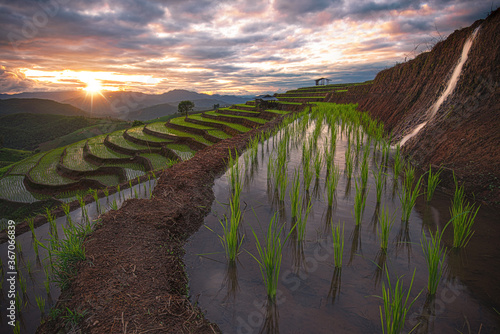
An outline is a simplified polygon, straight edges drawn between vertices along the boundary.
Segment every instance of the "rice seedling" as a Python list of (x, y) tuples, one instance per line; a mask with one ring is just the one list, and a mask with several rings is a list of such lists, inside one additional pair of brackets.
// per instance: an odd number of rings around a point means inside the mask
[(283, 225), (278, 229), (276, 216), (276, 212), (268, 225), (267, 233), (265, 239), (261, 242), (252, 227), (252, 232), (256, 241), (257, 252), (258, 252), (257, 256), (249, 253), (257, 262), (259, 266), (266, 290), (268, 298), (271, 302), (275, 301), (281, 266), (283, 247), (284, 244), (290, 235), (290, 231), (284, 241), (281, 240), (280, 236), (285, 225)]
[(360, 225), (362, 217), (366, 202), (366, 197), (363, 192), (361, 186), (358, 186), (358, 183), (356, 179), (355, 182), (355, 186), (356, 192), (354, 202), (354, 210), (353, 217), (354, 215), (356, 225)]
[(311, 200), (309, 199), (307, 206), (304, 213), (303, 207), (299, 208), (299, 212), (296, 218), (295, 228), (297, 229), (297, 237), (298, 241), (303, 241), (305, 240), (306, 232), (306, 227), (309, 215), (312, 208)]
[(341, 268), (342, 266), (343, 253), (344, 245), (344, 233), (345, 227), (343, 223), (342, 228), (342, 230), (340, 230), (340, 223), (336, 226), (331, 225), (333, 242), (334, 258), (334, 264), (336, 268)]
[(277, 181), (278, 186), (278, 190), (279, 198), (280, 202), (283, 202), (285, 198), (286, 190), (288, 183), (288, 177), (286, 167), (284, 170), (280, 168), (280, 171), (278, 175), (278, 183)]
[(315, 157), (313, 164), (315, 172), (316, 179), (319, 179), (321, 170), (323, 165), (323, 160), (321, 155), (319, 154), (318, 153)]
[(304, 189), (308, 192), (313, 178), (313, 171), (312, 171), (309, 163), (307, 163), (303, 165), (303, 181)]
[(45, 299), (41, 296), (36, 295), (35, 297), (36, 303), (41, 313), (43, 314), (45, 309)]
[(109, 190), (108, 188), (104, 188), (103, 191), (104, 194), (107, 199), (109, 199)]
[(422, 237), (420, 241), (424, 256), (427, 264), (428, 270), (428, 291), (430, 295), (436, 295), (437, 288), (441, 279), (444, 267), (444, 259), (446, 251), (445, 247), (441, 246), (441, 242), (444, 230), (440, 232), (439, 229), (434, 234), (429, 231), (430, 237), (428, 238), (426, 237), (425, 230), (422, 230)]
[(139, 197), (139, 195), (136, 188), (133, 189), (134, 193), (134, 198), (138, 199)]
[(475, 219), (480, 207), (475, 208), (475, 204), (469, 203), (465, 198), (465, 194), (464, 187), (458, 185), (458, 181), (454, 177), (455, 183), (455, 191), (450, 211), (452, 219), (451, 220), (453, 227), (453, 248), (462, 248), (467, 245), (474, 233), (472, 229)]
[(408, 167), (405, 171), (405, 179), (403, 184), (403, 188), (398, 193), (400, 200), (401, 204), (402, 216), (402, 221), (408, 222), (412, 210), (420, 193), (421, 182), (423, 175), (419, 178), (415, 185), (413, 186), (414, 175), (414, 171), (413, 167)]
[(300, 180), (299, 171), (296, 169), (294, 173), (292, 184), (292, 189), (291, 187), (289, 195), (290, 197), (291, 207), (291, 211), (292, 219), (297, 217), (301, 209), (302, 203), (302, 199), (300, 195)]
[(426, 194), (427, 202), (430, 202), (437, 186), (440, 182), (441, 181), (439, 178), (442, 171), (442, 168), (440, 167), (437, 172), (432, 173), (432, 168), (430, 165), (429, 168), (427, 183), (427, 189)]
[(382, 207), (380, 211), (378, 216), (379, 222), (378, 233), (380, 240), (380, 246), (383, 251), (387, 251), (388, 245), (388, 241), (391, 229), (393, 225), (394, 221), (394, 214), (391, 216), (388, 211), (386, 207)]
[(376, 188), (376, 193), (377, 203), (381, 203), (381, 197), (383, 189), (385, 179), (386, 175), (383, 171), (383, 167), (379, 166), (378, 172), (375, 172), (375, 170), (372, 170), (373, 175), (375, 180)]
[(27, 289), (27, 283), (25, 278), (21, 274), (21, 272), (19, 272), (18, 279), (19, 286), (23, 295), (26, 295)]
[(76, 196), (80, 206), (82, 214), (82, 219), (84, 219), (87, 223), (89, 220), (89, 218), (86, 206), (86, 202), (85, 202), (84, 198), (79, 195)]
[(410, 296), (413, 285), (415, 274), (415, 269), (410, 284), (406, 293), (403, 290), (403, 283), (402, 276), (397, 278), (396, 284), (393, 286), (390, 279), (387, 267), (385, 267), (387, 282), (388, 283), (382, 282), (382, 296), (376, 296), (382, 299), (383, 304), (380, 308), (380, 314), (382, 329), (382, 333), (387, 334), (398, 334), (403, 331), (407, 315), (409, 310), (420, 295), (421, 291), (413, 300), (410, 301)]
[(363, 160), (361, 168), (361, 172), (360, 177), (361, 175), (361, 189), (366, 190), (368, 178), (368, 173), (369, 175), (368, 168), (368, 161)]
[(101, 208), (99, 200), (98, 191), (98, 190), (91, 189), (92, 195), (96, 204), (96, 208), (98, 215), (101, 211)]
[(58, 239), (58, 232), (56, 223), (55, 218), (55, 216), (53, 216), (48, 208), (46, 208), (46, 218), (49, 224), (50, 228), (50, 234), (54, 236), (54, 238)]
[(340, 172), (339, 168), (335, 165), (333, 165), (332, 170), (328, 175), (326, 181), (326, 186), (328, 202), (328, 206), (330, 207), (334, 204), (333, 203), (335, 197), (335, 193), (340, 177)]
[(53, 277), (53, 281), (57, 283), (62, 290), (65, 290), (69, 285), (70, 281), (76, 273), (76, 268), (75, 264), (80, 261), (85, 260), (85, 248), (83, 244), (84, 237), (90, 233), (91, 229), (90, 225), (82, 226), (78, 225), (71, 228), (63, 228), (65, 235), (65, 239), (59, 240), (55, 249), (53, 249), (55, 260), (52, 266)]
[(397, 145), (396, 150), (394, 157), (394, 163), (393, 167), (394, 175), (394, 179), (397, 179), (399, 176), (403, 168), (403, 161), (399, 145)]
[(114, 199), (110, 206), (112, 210), (116, 211), (117, 209), (118, 211), (118, 203), (117, 205), (116, 199)]
[(345, 174), (346, 174), (348, 179), (351, 179), (353, 171), (354, 165), (353, 167), (353, 162), (352, 157), (350, 151), (350, 149), (347, 149), (345, 153), (345, 164), (346, 162)]

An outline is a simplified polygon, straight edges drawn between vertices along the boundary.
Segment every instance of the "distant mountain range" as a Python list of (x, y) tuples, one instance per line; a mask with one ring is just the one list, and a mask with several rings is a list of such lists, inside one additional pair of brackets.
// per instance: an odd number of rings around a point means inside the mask
[[(114, 92), (103, 92), (92, 96), (83, 91), (40, 92), (13, 94), (0, 94), (0, 115), (23, 112), (46, 113), (65, 115), (88, 115), (96, 117), (103, 117), (108, 116), (128, 120), (136, 119), (146, 120), (171, 114), (176, 112), (178, 103), (184, 100), (194, 101), (196, 110), (208, 109), (217, 103), (221, 106), (243, 103), (254, 98), (253, 96), (211, 95), (198, 93), (185, 90), (173, 90), (162, 94), (147, 94), (135, 92), (120, 91)], [(51, 107), (49, 99), (54, 103), (62, 103), (68, 107), (53, 104)], [(70, 111), (71, 106), (76, 108)]]

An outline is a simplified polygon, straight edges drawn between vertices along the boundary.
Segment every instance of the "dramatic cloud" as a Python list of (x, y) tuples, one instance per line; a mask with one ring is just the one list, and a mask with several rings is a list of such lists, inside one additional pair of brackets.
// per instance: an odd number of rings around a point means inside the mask
[(112, 90), (122, 89), (161, 93), (168, 89), (182, 88), (205, 92), (241, 94), (282, 91), (311, 84), (316, 76), (328, 77), (334, 82), (357, 82), (372, 79), (378, 71), (427, 48), (436, 40), (487, 15), (492, 8), (498, 7), (500, 1), (482, 0), (476, 1), (462, 0), (399, 1), (391, 0), (251, 0), (25, 0), (7, 1), (0, 1), (0, 93), (11, 93), (32, 90), (47, 90), (83, 88), (91, 82), (97, 81), (105, 88)]

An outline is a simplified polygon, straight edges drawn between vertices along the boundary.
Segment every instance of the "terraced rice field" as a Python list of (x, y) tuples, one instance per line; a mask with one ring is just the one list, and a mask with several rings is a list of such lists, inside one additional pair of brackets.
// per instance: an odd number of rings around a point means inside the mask
[[(58, 170), (59, 164), (73, 171), (82, 172), (91, 172), (103, 167), (121, 167), (125, 172), (127, 180), (133, 179), (146, 173), (145, 166), (134, 161), (127, 162), (136, 155), (146, 158), (150, 161), (154, 170), (160, 170), (166, 168), (177, 162), (159, 154), (159, 150), (163, 147), (170, 149), (182, 160), (187, 160), (193, 157), (197, 152), (193, 148), (199, 146), (186, 143), (186, 138), (190, 138), (194, 144), (199, 143), (209, 146), (213, 145), (217, 140), (209, 141), (199, 134), (200, 129), (213, 137), (222, 140), (232, 137), (218, 126), (223, 125), (243, 134), (252, 128), (236, 123), (243, 119), (259, 124), (265, 124), (268, 120), (260, 117), (261, 115), (256, 106), (247, 104), (240, 104), (221, 109), (219, 113), (212, 111), (205, 113), (208, 115), (225, 117), (225, 121), (207, 118), (202, 115), (189, 115), (190, 119), (205, 122), (201, 125), (186, 121), (184, 116), (171, 119), (170, 123), (184, 127), (180, 130), (165, 127), (166, 122), (157, 122), (128, 129), (116, 131), (106, 135), (100, 135), (59, 148), (32, 156), (16, 164), (9, 174), (0, 179), (0, 199), (24, 203), (30, 203), (50, 197), (58, 198), (64, 201), (75, 200), (77, 195), (85, 195), (90, 189), (81, 189), (70, 192), (64, 192), (68, 187), (56, 187), (71, 185), (78, 187), (84, 187), (78, 178), (69, 178), (64, 176), (65, 169)], [(106, 186), (114, 186), (126, 181), (121, 179), (119, 174), (93, 175), (75, 174), (82, 179), (97, 180)], [(49, 186), (50, 196), (36, 194), (29, 191), (25, 186), (25, 176), (28, 172), (35, 183), (42, 187)], [(99, 163), (90, 162), (84, 159), (84, 152), (86, 143), (91, 154), (102, 159), (117, 159), (113, 162)], [(155, 145), (153, 146), (140, 144), (128, 139), (129, 136)], [(273, 110), (266, 110), (280, 116), (288, 113), (287, 111)], [(110, 143), (117, 145), (110, 148), (105, 145), (106, 138)], [(223, 111), (235, 111), (238, 115), (226, 114)], [(154, 132), (152, 135), (144, 132), (145, 128)], [(123, 154), (121, 148), (128, 150), (130, 154)], [(162, 134), (172, 137), (167, 139), (161, 138)], [(300, 105), (300, 103), (282, 103)], [(64, 150), (66, 153), (61, 161)]]
[(102, 135), (100, 136), (94, 137), (90, 139), (89, 139), (88, 143), (90, 151), (92, 154), (100, 158), (108, 159), (111, 158), (127, 158), (131, 156), (120, 153), (114, 151), (105, 146), (103, 142), (106, 136), (107, 135)]
[(51, 151), (42, 157), (39, 161), (38, 165), (33, 168), (29, 173), (33, 180), (35, 182), (39, 184), (56, 185), (64, 185), (73, 183), (76, 181), (60, 176), (57, 172), (57, 165), (61, 156), (63, 152), (64, 148), (58, 148)]
[(66, 154), (63, 161), (63, 165), (70, 169), (78, 171), (91, 171), (95, 170), (99, 167), (87, 161), (83, 158), (83, 149), (86, 141), (82, 141), (66, 147)]
[(228, 122), (220, 121), (218, 121), (200, 116), (196, 115), (190, 115), (189, 118), (209, 123), (216, 123), (223, 124), (236, 130), (243, 133), (248, 131), (251, 129), (242, 125)]
[(107, 139), (112, 143), (126, 149), (135, 150), (150, 150), (150, 147), (138, 144), (135, 143), (127, 140), (123, 137), (123, 134), (125, 130), (122, 130), (111, 133)]
[(248, 117), (232, 115), (231, 114), (227, 114), (217, 113), (213, 111), (209, 111), (211, 112), (206, 112), (207, 115), (220, 116), (234, 118), (241, 118), (245, 119), (258, 123), (263, 124), (267, 123), (267, 120), (260, 118), (256, 117), (252, 117), (248, 116)]
[(9, 173), (9, 175), (25, 175), (36, 163), (45, 153), (46, 152), (42, 152), (32, 156), (19, 162), (15, 164), (13, 168)]
[(152, 163), (154, 170), (158, 170), (162, 169), (166, 167), (168, 162), (169, 162), (169, 159), (161, 155), (152, 153), (143, 153), (139, 155), (146, 158)]
[(144, 126), (139, 126), (141, 127), (136, 127), (129, 129), (128, 129), (127, 133), (131, 136), (135, 138), (151, 142), (156, 142), (161, 143), (172, 142), (169, 140), (156, 137), (143, 132)]
[(166, 146), (173, 151), (183, 160), (188, 160), (193, 157), (196, 152), (188, 147), (187, 145), (179, 144), (167, 144)]
[(3, 199), (14, 202), (27, 203), (32, 203), (46, 198), (47, 196), (37, 195), (39, 194), (34, 195), (27, 190), (26, 189), (23, 181), (25, 176), (17, 175), (13, 176), (8, 176), (0, 179), (0, 198)]

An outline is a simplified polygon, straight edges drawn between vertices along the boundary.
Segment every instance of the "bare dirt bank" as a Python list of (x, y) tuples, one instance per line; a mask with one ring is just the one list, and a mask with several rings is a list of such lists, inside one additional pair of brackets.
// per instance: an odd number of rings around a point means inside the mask
[(480, 26), (477, 36), (472, 46), (455, 90), (440, 107), (433, 121), (429, 123), (413, 138), (403, 146), (403, 151), (418, 165), (425, 169), (431, 164), (435, 166), (443, 165), (449, 172), (445, 177), (445, 186), (452, 187), (451, 169), (455, 172), (459, 180), (464, 184), (469, 195), (491, 204), (500, 204), (500, 84), (500, 46), (497, 42), (500, 38), (500, 10), (496, 9), (486, 20), (479, 20), (469, 27), (454, 32), (446, 40), (436, 44), (432, 51), (421, 54), (412, 60), (382, 71), (376, 77), (372, 85), (352, 86), (346, 93), (333, 93), (326, 99), (330, 102), (343, 103), (358, 103), (360, 110), (369, 112), (371, 116), (383, 121), (387, 131), (393, 133), (396, 142), (422, 122), (426, 112), (444, 90), (447, 82), (460, 57), (464, 43), (476, 28)]

